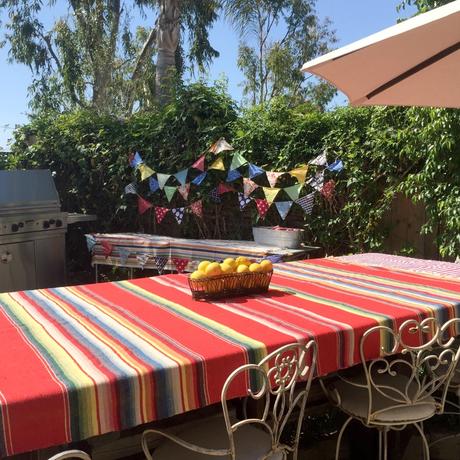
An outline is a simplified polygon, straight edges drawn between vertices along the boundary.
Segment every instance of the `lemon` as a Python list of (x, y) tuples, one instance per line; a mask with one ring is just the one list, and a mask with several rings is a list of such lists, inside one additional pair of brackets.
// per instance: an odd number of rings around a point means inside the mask
[(243, 264), (248, 266), (252, 263), (245, 257), (241, 256), (236, 259), (236, 264), (239, 265)]
[(242, 264), (237, 267), (237, 273), (242, 273), (249, 272), (249, 269), (247, 265), (243, 264)]
[(198, 266), (198, 270), (204, 272), (209, 264), (212, 262), (205, 260), (201, 262), (200, 262)]
[(206, 275), (203, 271), (197, 270), (190, 275), (190, 278), (194, 280), (198, 280), (206, 277)]
[(263, 270), (260, 264), (256, 263), (252, 263), (249, 267), (249, 271), (252, 272), (261, 272)]
[(226, 262), (220, 264), (220, 267), (222, 271), (222, 273), (232, 273), (234, 271), (233, 266), (229, 264)]
[(222, 274), (222, 270), (219, 264), (220, 263), (214, 262), (213, 263), (209, 263), (206, 267), (205, 272), (207, 276), (217, 276), (221, 274)]
[(267, 272), (273, 270), (273, 265), (271, 261), (269, 260), (263, 260), (262, 262), (261, 260), (260, 266), (262, 267), (262, 271)]
[(224, 264), (230, 265), (233, 269), (237, 265), (235, 260), (232, 258), (227, 258), (223, 261), (223, 265)]

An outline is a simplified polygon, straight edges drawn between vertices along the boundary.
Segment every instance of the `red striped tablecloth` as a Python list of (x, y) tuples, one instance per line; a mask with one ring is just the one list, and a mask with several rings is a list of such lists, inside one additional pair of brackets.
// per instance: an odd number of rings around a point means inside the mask
[[(319, 346), (318, 374), (323, 375), (359, 362), (358, 344), (363, 331), (376, 324), (397, 325), (407, 319), (433, 315), (443, 321), (460, 314), (460, 284), (449, 280), (351, 264), (328, 259), (277, 264), (269, 295), (210, 303), (192, 301), (185, 275), (170, 275), (126, 281), (0, 294), (0, 455), (9, 455), (74, 441), (160, 419), (218, 402), (224, 381), (232, 370), (243, 363), (258, 361), (270, 351), (284, 344), (316, 338)], [(244, 385), (234, 389), (232, 396), (242, 396), (245, 389)], [(375, 357), (379, 351), (379, 344), (375, 344)]]

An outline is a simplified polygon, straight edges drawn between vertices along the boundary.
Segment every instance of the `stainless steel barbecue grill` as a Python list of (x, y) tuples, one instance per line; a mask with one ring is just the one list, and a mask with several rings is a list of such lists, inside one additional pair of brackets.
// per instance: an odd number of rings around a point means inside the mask
[[(70, 215), (61, 211), (60, 201), (50, 170), (16, 170), (0, 171), (0, 292), (59, 286), (65, 284), (65, 236)], [(78, 215), (71, 215), (72, 222), (78, 222)]]

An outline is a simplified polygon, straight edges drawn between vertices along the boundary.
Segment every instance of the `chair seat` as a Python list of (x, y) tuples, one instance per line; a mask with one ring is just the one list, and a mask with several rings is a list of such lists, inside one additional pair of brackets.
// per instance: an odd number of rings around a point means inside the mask
[[(379, 412), (373, 416), (371, 422), (377, 425), (384, 424), (403, 425), (407, 423), (416, 423), (427, 419), (435, 415), (437, 408), (436, 401), (430, 396), (417, 401), (415, 405), (398, 405), (398, 403), (390, 398), (383, 395), (372, 386), (372, 413)], [(350, 415), (363, 421), (367, 421), (369, 404), (369, 395), (368, 388), (363, 388), (355, 386), (339, 378), (333, 385), (339, 394), (341, 400), (339, 405), (341, 409)], [(409, 379), (401, 374), (393, 377), (385, 374), (374, 378), (376, 385), (386, 385), (391, 388), (395, 388), (399, 389), (404, 393)], [(348, 379), (354, 383), (362, 385), (366, 384), (364, 375)], [(335, 394), (331, 393), (332, 398)]]
[[(278, 452), (266, 457), (271, 448), (271, 439), (266, 431), (253, 425), (245, 425), (238, 429), (234, 435), (237, 460), (282, 460), (282, 453)], [(229, 440), (225, 425), (222, 418), (213, 417), (205, 419), (195, 424), (190, 428), (175, 434), (180, 438), (201, 447), (216, 449), (225, 449), (229, 447)], [(165, 438), (158, 447), (154, 451), (152, 456), (154, 460), (208, 460), (211, 458), (230, 460), (231, 456), (224, 456), (214, 457), (189, 450)]]

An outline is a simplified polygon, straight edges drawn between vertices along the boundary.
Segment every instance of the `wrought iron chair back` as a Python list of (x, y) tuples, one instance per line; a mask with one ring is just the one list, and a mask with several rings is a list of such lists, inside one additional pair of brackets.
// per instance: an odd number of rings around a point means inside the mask
[(86, 452), (79, 450), (69, 450), (59, 453), (48, 459), (49, 460), (91, 460), (91, 458)]

